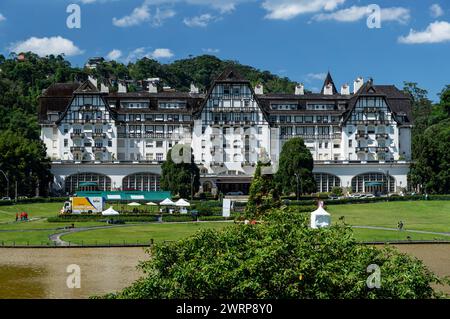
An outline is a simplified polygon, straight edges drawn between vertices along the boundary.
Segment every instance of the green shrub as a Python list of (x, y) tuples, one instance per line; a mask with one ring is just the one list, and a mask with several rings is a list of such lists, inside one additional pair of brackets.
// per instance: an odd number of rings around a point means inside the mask
[[(388, 247), (381, 248), (358, 244), (353, 237), (351, 228), (345, 225), (335, 225), (328, 228), (312, 229), (308, 227), (309, 218), (307, 214), (300, 214), (287, 207), (273, 210), (262, 216), (262, 223), (254, 225), (233, 224), (220, 231), (208, 229), (200, 231), (188, 238), (176, 242), (156, 244), (149, 251), (151, 258), (139, 265), (146, 275), (121, 292), (107, 295), (108, 298), (151, 298), (200, 299), (204, 298), (225, 299), (258, 299), (262, 298), (287, 299), (303, 299), (416, 298), (425, 299), (439, 296), (430, 285), (443, 282), (428, 270), (421, 261)], [(369, 289), (366, 284), (369, 274), (366, 269), (373, 264), (379, 265), (381, 273), (381, 287), (377, 289)]]

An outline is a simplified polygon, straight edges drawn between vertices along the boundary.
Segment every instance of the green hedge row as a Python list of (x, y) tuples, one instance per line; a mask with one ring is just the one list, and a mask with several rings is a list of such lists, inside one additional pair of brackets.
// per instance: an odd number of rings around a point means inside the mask
[[(47, 218), (48, 222), (65, 222), (69, 223), (80, 222), (105, 222), (110, 219), (119, 220), (127, 222), (155, 222), (159, 220), (159, 215), (154, 215), (149, 214), (145, 215), (130, 215), (130, 214), (111, 217), (101, 216), (103, 215), (96, 215), (81, 214), (77, 215), (65, 215), (54, 217)], [(163, 222), (186, 222), (196, 220), (189, 214), (185, 215), (169, 214), (163, 214), (162, 217)], [(211, 216), (199, 216), (199, 220), (204, 221), (227, 220), (233, 219), (233, 217), (227, 218), (217, 215), (213, 215)]]

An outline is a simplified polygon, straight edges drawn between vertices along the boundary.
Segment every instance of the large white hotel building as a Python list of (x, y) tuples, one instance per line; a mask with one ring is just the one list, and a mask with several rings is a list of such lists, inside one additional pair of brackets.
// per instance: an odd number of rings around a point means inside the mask
[(96, 182), (101, 190), (158, 190), (162, 164), (169, 149), (180, 143), (190, 145), (201, 173), (201, 191), (209, 192), (247, 191), (258, 159), (262, 155), (268, 156), (272, 163), (276, 164), (284, 142), (293, 137), (302, 137), (314, 158), (314, 174), (319, 191), (326, 192), (337, 186), (356, 192), (398, 192), (406, 188), (411, 156), (411, 137), (412, 119), (410, 98), (392, 85), (376, 85), (371, 79), (366, 82), (361, 78), (356, 79), (352, 87), (344, 84), (338, 91), (329, 73), (319, 94), (305, 92), (303, 85), (298, 85), (291, 94), (265, 93), (262, 85), (253, 86), (230, 67), (215, 79), (206, 93), (202, 93), (192, 84), (190, 92), (177, 92), (167, 87), (161, 88), (156, 78), (143, 81), (141, 89), (136, 92), (128, 92), (126, 82), (119, 82), (118, 91), (113, 93), (108, 86), (91, 79), (83, 83), (53, 84), (40, 97), (39, 120), (42, 128), (41, 137), (47, 148), (47, 152), (52, 161), (53, 189), (66, 194), (75, 192), (80, 182)]

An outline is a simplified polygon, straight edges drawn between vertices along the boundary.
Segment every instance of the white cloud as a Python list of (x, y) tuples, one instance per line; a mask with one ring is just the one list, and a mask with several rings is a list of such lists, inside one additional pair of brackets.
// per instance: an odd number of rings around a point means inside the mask
[(201, 50), (205, 53), (211, 54), (215, 54), (220, 52), (220, 50), (216, 48), (204, 48)]
[(326, 73), (308, 73), (306, 76), (306, 80), (307, 82), (316, 81), (320, 81), (324, 80), (327, 75)]
[(319, 12), (324, 10), (329, 11), (335, 10), (339, 5), (343, 4), (347, 0), (263, 0), (262, 6), (268, 13), (265, 17), (268, 19), (288, 20), (302, 14), (313, 13)]
[(164, 48), (158, 48), (152, 51), (148, 51), (146, 47), (140, 47), (130, 52), (125, 60), (127, 62), (129, 62), (146, 57), (148, 58), (157, 59), (170, 58), (174, 56), (174, 54), (170, 49)]
[(169, 9), (162, 9), (158, 8), (157, 7), (156, 12), (151, 19), (151, 24), (154, 26), (161, 26), (166, 19), (174, 17), (176, 14), (177, 13), (173, 10)]
[(437, 21), (432, 23), (423, 31), (416, 31), (411, 29), (409, 34), (407, 36), (403, 36), (398, 39), (400, 43), (409, 44), (439, 43), (446, 42), (450, 41), (450, 23), (443, 21)]
[(183, 21), (184, 24), (190, 27), (206, 27), (211, 21), (215, 21), (216, 19), (216, 17), (210, 14), (201, 14), (203, 15), (193, 17), (191, 18), (185, 18)]
[(432, 4), (430, 8), (430, 13), (433, 18), (437, 18), (442, 16), (443, 14), (444, 16), (444, 11), (439, 4)]
[(17, 53), (30, 51), (35, 53), (40, 56), (53, 55), (63, 54), (67, 56), (71, 56), (78, 55), (83, 53), (72, 41), (64, 38), (60, 36), (54, 37), (44, 37), (42, 38), (32, 37), (24, 41), (15, 43), (11, 45), (10, 50)]
[(131, 14), (125, 16), (121, 18), (113, 17), (113, 25), (120, 27), (127, 27), (139, 25), (145, 22), (149, 22), (153, 26), (157, 27), (162, 25), (165, 20), (172, 17), (176, 15), (175, 11), (171, 9), (166, 9), (156, 8), (153, 16), (150, 11), (153, 4), (158, 1), (145, 0), (141, 6), (134, 8)]
[(170, 58), (174, 56), (173, 52), (169, 49), (165, 48), (156, 48), (151, 54), (151, 56), (155, 59), (166, 58)]
[(117, 26), (118, 27), (126, 27), (138, 25), (142, 23), (142, 22), (149, 21), (150, 18), (149, 5), (148, 1), (145, 1), (140, 7), (134, 8), (131, 14), (123, 17), (119, 19), (115, 17), (113, 19), (113, 25)]
[(114, 49), (108, 53), (107, 58), (109, 60), (118, 60), (122, 55), (122, 51), (117, 49)]
[[(331, 13), (324, 13), (313, 16), (313, 20), (319, 21), (332, 20), (340, 22), (354, 22), (368, 17), (372, 12), (368, 6), (352, 6), (352, 7), (344, 9), (339, 10)], [(393, 7), (389, 8), (381, 8), (381, 21), (384, 22), (391, 21), (395, 21), (403, 24), (407, 23), (410, 19), (410, 10), (405, 8), (399, 7)]]
[(0, 22), (7, 20), (5, 19), (7, 18), (3, 17), (5, 16), (0, 13)]

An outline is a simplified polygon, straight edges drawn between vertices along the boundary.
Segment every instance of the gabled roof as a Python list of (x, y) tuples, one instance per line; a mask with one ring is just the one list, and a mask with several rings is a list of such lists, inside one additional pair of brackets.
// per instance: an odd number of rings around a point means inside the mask
[(231, 66), (227, 66), (222, 73), (213, 81), (216, 82), (222, 82), (237, 83), (242, 82), (249, 83), (249, 81), (243, 77), (241, 75), (236, 69)]
[(324, 83), (322, 87), (321, 93), (324, 93), (324, 89), (330, 84), (332, 85), (332, 89), (333, 95), (336, 94), (338, 94), (338, 92), (335, 85), (331, 75), (329, 71), (324, 81)]
[(88, 80), (83, 83), (73, 92), (74, 94), (81, 93), (100, 93), (98, 89), (94, 85), (91, 81)]

